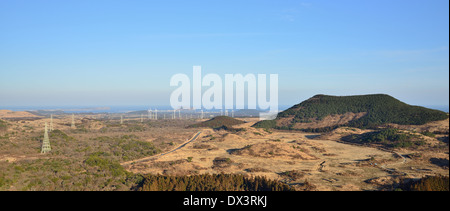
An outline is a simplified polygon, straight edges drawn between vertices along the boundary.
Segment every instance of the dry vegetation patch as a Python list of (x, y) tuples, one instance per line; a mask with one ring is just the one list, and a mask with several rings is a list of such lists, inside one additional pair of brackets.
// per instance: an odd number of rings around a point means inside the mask
[(229, 153), (234, 155), (249, 156), (267, 158), (285, 158), (305, 160), (314, 160), (318, 158), (301, 151), (301, 149), (297, 149), (294, 145), (290, 145), (281, 143), (261, 143), (257, 144), (249, 145), (243, 148), (234, 150)]

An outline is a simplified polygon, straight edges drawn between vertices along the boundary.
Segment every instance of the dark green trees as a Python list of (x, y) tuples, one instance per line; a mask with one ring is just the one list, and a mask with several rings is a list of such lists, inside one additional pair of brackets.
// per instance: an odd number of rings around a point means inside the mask
[(145, 176), (143, 181), (138, 190), (143, 191), (294, 191), (294, 189), (283, 183), (276, 181), (270, 180), (264, 177), (247, 177), (242, 175), (228, 174), (201, 174), (203, 175), (181, 176), (173, 176), (151, 175)]

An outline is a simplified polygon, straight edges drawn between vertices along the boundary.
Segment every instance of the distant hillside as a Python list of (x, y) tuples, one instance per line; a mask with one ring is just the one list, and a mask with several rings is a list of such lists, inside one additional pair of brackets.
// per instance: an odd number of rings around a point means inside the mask
[(131, 115), (141, 115), (141, 114), (146, 116), (148, 115), (148, 111), (146, 110), (140, 110), (138, 111), (131, 111), (126, 113), (126, 114)]
[(242, 110), (237, 110), (234, 112), (234, 116), (239, 117), (258, 117), (261, 111), (254, 109), (240, 109)]
[(245, 123), (244, 121), (238, 120), (234, 118), (226, 116), (218, 116), (209, 120), (189, 126), (190, 127), (201, 127), (216, 128), (227, 127), (231, 127), (234, 125)]
[(432, 121), (443, 120), (447, 119), (448, 115), (444, 112), (417, 106), (412, 106), (402, 102), (388, 95), (382, 94), (376, 94), (372, 95), (340, 96), (317, 95), (278, 114), (276, 120), (262, 121), (254, 125), (255, 127), (285, 129), (305, 130), (319, 132), (335, 128), (342, 125), (360, 128), (372, 128), (391, 123), (403, 125), (422, 125)]
[(8, 119), (11, 118), (11, 119), (16, 118), (35, 118), (40, 117), (36, 115), (26, 111), (18, 111), (4, 110), (0, 110), (0, 118)]

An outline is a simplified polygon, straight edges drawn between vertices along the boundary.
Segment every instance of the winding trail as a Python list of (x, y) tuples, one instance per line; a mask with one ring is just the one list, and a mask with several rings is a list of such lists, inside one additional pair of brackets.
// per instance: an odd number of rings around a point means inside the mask
[(121, 163), (121, 165), (125, 166), (129, 165), (133, 163), (146, 162), (168, 154), (176, 151), (184, 147), (188, 144), (196, 140), (202, 132), (203, 131), (200, 131), (196, 133), (192, 138), (181, 144), (175, 148), (169, 151), (155, 155), (138, 159), (137, 160), (133, 160)]
[(387, 166), (389, 166), (401, 164), (405, 164), (407, 162), (407, 158), (406, 158), (402, 155), (399, 153), (395, 151), (392, 151), (390, 152), (396, 155), (401, 158), (402, 158), (402, 161), (401, 162), (391, 163), (385, 164), (380, 166), (381, 169), (382, 167), (382, 169), (391, 173), (397, 172), (402, 174), (406, 175), (406, 173), (398, 171), (397, 169), (393, 168), (387, 168)]
[[(388, 163), (378, 166), (382, 169), (391, 173), (396, 172), (406, 175), (406, 173), (398, 171), (397, 169), (393, 168), (388, 168), (388, 166), (403, 164), (407, 163), (408, 161), (408, 159), (402, 155), (400, 153), (390, 149), (387, 149), (382, 147), (371, 147), (374, 148), (383, 151), (391, 153), (397, 156), (402, 159), (402, 161), (393, 163)], [(370, 147), (372, 146), (366, 146), (366, 145), (348, 142), (342, 141), (336, 141), (339, 143), (348, 144), (358, 146), (366, 147)]]

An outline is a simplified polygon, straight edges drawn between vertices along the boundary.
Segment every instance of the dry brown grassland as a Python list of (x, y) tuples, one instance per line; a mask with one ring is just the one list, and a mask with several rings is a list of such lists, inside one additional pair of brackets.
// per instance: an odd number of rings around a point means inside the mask
[[(414, 179), (429, 175), (448, 175), (448, 133), (429, 137), (421, 134), (422, 130), (448, 130), (448, 120), (432, 123), (419, 127), (397, 126), (403, 130), (423, 136), (427, 145), (417, 148), (387, 150), (375, 147), (364, 146), (342, 142), (340, 138), (350, 134), (361, 134), (371, 131), (342, 127), (326, 134), (322, 134), (258, 129), (251, 126), (259, 120), (251, 117), (238, 119), (247, 122), (233, 127), (243, 129), (235, 132), (205, 128), (190, 128), (186, 127), (203, 120), (147, 120), (140, 122), (138, 117), (125, 117), (124, 124), (120, 124), (120, 117), (112, 118), (102, 114), (76, 116), (76, 129), (70, 129), (71, 115), (55, 115), (53, 120), (55, 131), (49, 133), (52, 152), (45, 154), (39, 153), (44, 131), (44, 122), (49, 123), (49, 117), (39, 117), (24, 113), (14, 114), (3, 110), (4, 115), (0, 117), (7, 125), (7, 129), (0, 132), (0, 190), (130, 190), (139, 182), (140, 174), (186, 175), (222, 173), (241, 174), (251, 176), (262, 176), (287, 183), (298, 190), (329, 190), (333, 191), (362, 190), (380, 190), (392, 188), (402, 179)], [(199, 130), (201, 134), (196, 139), (186, 144)], [(160, 156), (154, 156), (167, 151), (173, 151)]]

